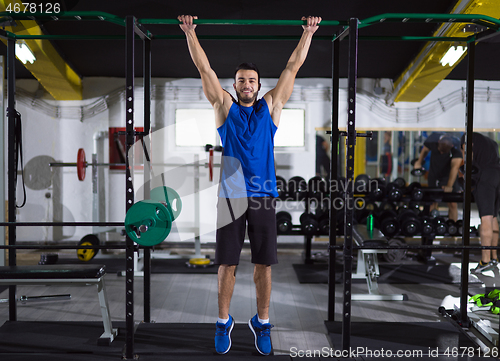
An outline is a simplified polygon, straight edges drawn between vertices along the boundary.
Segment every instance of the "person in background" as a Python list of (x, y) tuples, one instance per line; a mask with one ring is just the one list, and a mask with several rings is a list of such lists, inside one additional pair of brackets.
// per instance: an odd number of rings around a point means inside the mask
[[(499, 228), (497, 216), (500, 208), (500, 161), (498, 145), (495, 141), (479, 133), (474, 132), (472, 135), (472, 166), (477, 167), (478, 171), (474, 176), (476, 184), (473, 190), (474, 200), (478, 209), (481, 222), (480, 227), (480, 234), (481, 246), (498, 246)], [(498, 266), (498, 255), (496, 249), (483, 249), (481, 252), (481, 259), (476, 268), (470, 270), (473, 273), (479, 273), (493, 269)], [(465, 154), (465, 133), (461, 139), (461, 143), (462, 153)]]
[(329, 180), (330, 176), (330, 159), (329, 155), (330, 147), (330, 143), (323, 138), (322, 136), (317, 134), (316, 137), (316, 176), (319, 176)]
[[(428, 153), (431, 152), (428, 180), (428, 187), (434, 187), (441, 188), (446, 192), (458, 192), (460, 189), (456, 181), (459, 169), (462, 162), (462, 154), (459, 148), (459, 140), (449, 135), (437, 132), (433, 132), (425, 141), (418, 158), (414, 165), (414, 169), (422, 168), (424, 160)], [(458, 208), (457, 203), (448, 203), (448, 218), (457, 221), (458, 215)], [(437, 209), (439, 203), (434, 203), (429, 210)]]
[(381, 166), (380, 171), (382, 176), (389, 179), (391, 175), (392, 171), (392, 135), (390, 131), (385, 131), (384, 134), (383, 153), (380, 157), (380, 162)]

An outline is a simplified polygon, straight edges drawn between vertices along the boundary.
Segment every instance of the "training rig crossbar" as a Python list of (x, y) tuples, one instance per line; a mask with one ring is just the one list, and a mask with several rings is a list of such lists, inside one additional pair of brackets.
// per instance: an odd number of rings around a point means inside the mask
[[(337, 147), (339, 140), (339, 44), (344, 38), (349, 38), (348, 107), (346, 170), (348, 180), (353, 181), (354, 158), (356, 104), (357, 58), (358, 43), (360, 39), (376, 40), (429, 41), (460, 41), (468, 44), (467, 103), (465, 125), (467, 133), (466, 140), (466, 164), (471, 164), (472, 159), (470, 147), (473, 129), (474, 67), (475, 42), (492, 36), (500, 30), (500, 20), (477, 14), (383, 14), (362, 20), (352, 17), (349, 21), (323, 20), (321, 26), (335, 26), (343, 29), (333, 36), (317, 36), (318, 40), (332, 40), (332, 88), (331, 179), (338, 179)], [(20, 20), (71, 21), (105, 21), (125, 28), (125, 35), (19, 35), (0, 29), (0, 37), (7, 39), (7, 91), (8, 123), (8, 194), (9, 266), (16, 266), (16, 165), (15, 128), (16, 124), (15, 109), (15, 44), (17, 39), (108, 39), (125, 40), (126, 54), (126, 173), (125, 177), (126, 193), (126, 211), (135, 203), (132, 180), (133, 159), (129, 158), (129, 152), (135, 141), (134, 118), (135, 39), (139, 38), (143, 41), (144, 107), (144, 135), (150, 135), (151, 87), (151, 41), (155, 39), (184, 39), (184, 36), (155, 34), (146, 29), (144, 25), (179, 25), (178, 19), (139, 19), (133, 16), (121, 17), (103, 12), (28, 13), (0, 12), (0, 21), (6, 24)], [(426, 37), (404, 36), (378, 37), (358, 37), (358, 29), (384, 22), (397, 22), (472, 23), (486, 27), (487, 31), (461, 38), (453, 37)], [(353, 217), (352, 211), (353, 193), (349, 189), (345, 196), (345, 239), (343, 248), (344, 264), (344, 280), (342, 340), (343, 349), (350, 349), (351, 313), (350, 292), (353, 251), (352, 233)], [(124, 353), (124, 359), (134, 359), (134, 243), (127, 235), (126, 242), (126, 345)], [(329, 248), (328, 321), (334, 321), (335, 305), (335, 273), (336, 227), (330, 227)], [(193, 23), (211, 25), (261, 25), (296, 26), (306, 24), (301, 20), (264, 20), (196, 19)], [(464, 249), (462, 259), (461, 314), (460, 325), (468, 327), (467, 305), (469, 249)], [(144, 322), (150, 322), (151, 249), (145, 246), (144, 255)], [(471, 196), (470, 187), (465, 187), (462, 246), (467, 247), (470, 242), (470, 208)], [(206, 39), (271, 40), (296, 40), (295, 36), (228, 36), (207, 36)], [(16, 296), (16, 286), (9, 286), (9, 320), (17, 321)], [(330, 224), (336, 224), (336, 208), (330, 206)], [(466, 167), (465, 184), (471, 184), (470, 167)], [(150, 179), (150, 170), (145, 166), (145, 182)], [(332, 203), (335, 198), (332, 193)]]

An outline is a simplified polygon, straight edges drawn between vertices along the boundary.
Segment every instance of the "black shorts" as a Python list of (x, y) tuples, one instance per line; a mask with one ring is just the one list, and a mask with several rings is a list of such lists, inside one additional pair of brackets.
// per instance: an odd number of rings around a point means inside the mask
[(247, 222), (248, 224), (248, 236), (250, 241), (251, 253), (251, 262), (255, 264), (260, 264), (269, 265), (278, 263), (277, 258), (277, 234), (275, 210), (275, 198), (269, 197), (251, 197), (247, 198), (233, 198), (229, 199), (223, 198), (218, 198), (217, 211), (216, 248), (215, 257), (215, 264), (222, 264), (235, 265), (239, 264), (240, 254), (243, 246), (246, 230)]
[(481, 170), (477, 183), (473, 192), (475, 202), (477, 205), (480, 217), (487, 216), (497, 216), (500, 209), (500, 170), (495, 169)]

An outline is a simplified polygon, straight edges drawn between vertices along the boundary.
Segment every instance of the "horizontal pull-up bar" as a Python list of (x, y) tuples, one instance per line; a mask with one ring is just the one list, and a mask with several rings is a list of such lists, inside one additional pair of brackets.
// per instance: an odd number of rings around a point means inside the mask
[(488, 27), (492, 27), (496, 29), (500, 29), (500, 20), (486, 15), (476, 14), (436, 14), (428, 13), (430, 14), (423, 13), (419, 14), (411, 13), (386, 13), (360, 20), (359, 27), (360, 28), (383, 22), (404, 22), (402, 23), (410, 22), (443, 23), (447, 22), (464, 23), (474, 23)]
[[(424, 13), (386, 13), (360, 20), (359, 27), (364, 27), (378, 23), (389, 21), (410, 22), (436, 22), (440, 23), (449, 22), (464, 22), (480, 24), (490, 27), (500, 28), (500, 20), (486, 15), (476, 14), (446, 14)], [(75, 12), (71, 11), (65, 12), (50, 12), (50, 13), (22, 11), (8, 11), (0, 12), (0, 21), (9, 21), (10, 19), (33, 20), (41, 19), (64, 20), (94, 20), (107, 21), (124, 26), (125, 24), (125, 18), (104, 12), (96, 11), (91, 11)], [(307, 21), (299, 20), (281, 20), (259, 19), (255, 20), (245, 19), (195, 19), (194, 24), (221, 25), (275, 25), (294, 26), (305, 25)], [(137, 23), (142, 24), (179, 24), (178, 19), (137, 19)], [(319, 26), (347, 26), (349, 21), (327, 20), (323, 20)]]
[[(298, 20), (267, 20), (233, 19), (194, 19), (194, 24), (217, 25), (266, 25), (289, 26), (297, 26), (306, 25), (308, 21)], [(177, 25), (181, 23), (176, 19), (138, 19), (138, 23), (143, 24), (173, 24)], [(322, 20), (319, 26), (333, 26), (346, 25), (349, 23), (346, 21), (326, 20)]]
[[(400, 41), (442, 41), (467, 43), (475, 40), (476, 36), (472, 35), (468, 37), (443, 37), (421, 36), (360, 36), (358, 40)], [(125, 35), (20, 35), (9, 33), (13, 38), (21, 40), (26, 39), (70, 40), (121, 40), (125, 39)], [(270, 35), (198, 35), (199, 40), (263, 40), (270, 41), (275, 40), (279, 41), (288, 40), (299, 40), (301, 36), (294, 36), (280, 35), (276, 36)], [(185, 40), (185, 35), (181, 34), (177, 35), (155, 35), (154, 40)], [(314, 40), (324, 40), (333, 41), (335, 36), (316, 36)]]
[[(16, 12), (11, 11), (9, 12), (0, 12), (0, 19), (5, 22), (9, 18), (24, 20), (49, 19), (58, 20), (93, 20), (108, 21), (125, 26), (125, 18), (103, 12), (92, 11), (76, 12), (58, 12), (46, 13), (22, 11)], [(255, 20), (241, 19), (195, 19), (194, 24), (219, 25), (269, 25), (292, 26), (306, 25), (308, 21), (298, 20), (267, 20), (259, 19)], [(172, 24), (177, 25), (181, 23), (176, 19), (137, 19), (137, 23), (142, 24), (161, 24), (165, 25)], [(347, 25), (348, 21), (323, 20), (320, 26), (330, 26)]]
[[(421, 36), (360, 36), (358, 40), (391, 41), (444, 41), (462, 43), (466, 43), (476, 40), (476, 35), (472, 35), (468, 37), (443, 37)], [(11, 33), (6, 31), (7, 36), (20, 40), (33, 39), (62, 40), (121, 40), (125, 39), (125, 35), (39, 35), (22, 35)], [(282, 41), (291, 40), (295, 41), (300, 39), (300, 36), (290, 36), (284, 35), (280, 36), (266, 35), (200, 35), (197, 37), (201, 40), (249, 40)], [(177, 35), (154, 35), (153, 39), (158, 40), (185, 40), (185, 35), (181, 34)], [(325, 40), (332, 41), (336, 38), (333, 36), (315, 36), (315, 40)]]
[[(8, 33), (14, 38), (19, 40), (26, 39), (38, 39), (61, 40), (121, 40), (125, 39), (125, 35), (17, 35), (12, 33)], [(201, 40), (281, 40), (299, 40), (301, 36), (290, 36), (282, 35), (284, 36), (262, 35), (200, 35), (197, 37)], [(153, 39), (174, 40), (184, 40), (187, 38), (182, 34), (177, 35), (155, 35)], [(333, 36), (316, 36), (315, 40), (326, 40), (333, 41)]]

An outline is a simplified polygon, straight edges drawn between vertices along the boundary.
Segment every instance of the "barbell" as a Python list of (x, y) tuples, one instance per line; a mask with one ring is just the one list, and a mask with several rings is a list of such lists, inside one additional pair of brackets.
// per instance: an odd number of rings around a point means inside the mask
[(146, 246), (152, 246), (157, 245), (164, 241), (168, 236), (171, 230), (173, 221), (180, 215), (182, 208), (182, 202), (180, 197), (176, 191), (168, 187), (163, 186), (152, 189), (150, 193), (152, 199), (137, 201), (127, 212), (125, 218), (125, 231), (130, 238), (139, 245)]
[[(83, 148), (79, 148), (77, 154), (77, 161), (73, 163), (55, 162), (49, 163), (49, 167), (76, 167), (78, 180), (83, 181), (85, 180), (86, 172), (86, 168), (89, 166), (125, 166), (125, 163), (88, 163), (86, 159), (86, 155)], [(151, 163), (151, 165), (156, 166), (180, 166), (201, 166), (209, 169), (209, 181), (213, 181), (213, 168), (221, 165), (214, 163), (214, 149), (209, 149), (209, 159), (208, 163), (200, 164), (185, 164), (163, 163)]]

